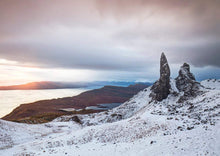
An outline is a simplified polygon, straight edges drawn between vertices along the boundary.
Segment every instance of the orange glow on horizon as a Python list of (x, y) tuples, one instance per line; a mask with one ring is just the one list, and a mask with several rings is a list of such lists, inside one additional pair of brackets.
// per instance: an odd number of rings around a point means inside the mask
[[(66, 82), (81, 81), (93, 80), (93, 78), (95, 75), (93, 71), (89, 70), (72, 69), (52, 68), (41, 68), (34, 65), (25, 65), (17, 62), (4, 59), (0, 59), (0, 72), (1, 70), (0, 79), (0, 86), (4, 86), (17, 85), (29, 83), (33, 82), (46, 81), (62, 81)], [(32, 85), (34, 84), (30, 84), (28, 85)], [(26, 86), (29, 87), (31, 86)]]

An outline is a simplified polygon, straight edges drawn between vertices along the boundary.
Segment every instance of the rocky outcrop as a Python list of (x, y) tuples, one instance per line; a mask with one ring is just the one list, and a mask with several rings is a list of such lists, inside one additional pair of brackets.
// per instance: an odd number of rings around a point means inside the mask
[(161, 100), (166, 99), (170, 92), (171, 91), (169, 91), (171, 87), (170, 86), (170, 70), (168, 62), (166, 57), (164, 53), (161, 54), (160, 63), (160, 76), (159, 80), (154, 83), (151, 89), (152, 90), (152, 94), (151, 92), (150, 97), (152, 97), (152, 99), (158, 101), (163, 101)]
[(181, 92), (184, 92), (184, 95), (180, 98), (179, 102), (181, 102), (188, 97), (194, 97), (198, 95), (199, 93), (199, 87), (201, 86), (199, 82), (197, 82), (194, 76), (190, 71), (190, 65), (186, 63), (184, 63), (181, 67), (179, 71), (179, 75), (178, 76), (175, 80), (176, 80), (176, 85), (177, 89)]

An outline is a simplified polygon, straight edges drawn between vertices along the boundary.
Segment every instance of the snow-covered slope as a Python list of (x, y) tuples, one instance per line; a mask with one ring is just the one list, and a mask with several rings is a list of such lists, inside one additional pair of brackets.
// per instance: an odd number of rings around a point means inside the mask
[(201, 82), (201, 86), (202, 85), (207, 88), (220, 90), (220, 80), (214, 79), (207, 79), (209, 80), (205, 80)]
[[(13, 147), (13, 146), (40, 139), (42, 139), (52, 134), (55, 134), (63, 132), (65, 128), (65, 130), (71, 130), (71, 131), (79, 128), (80, 126), (74, 122), (73, 124), (72, 122), (73, 127), (68, 127), (65, 123), (55, 122), (51, 123), (53, 124), (43, 124), (33, 125), (16, 123), (2, 120), (0, 120), (0, 152), (1, 154), (1, 150), (7, 149)], [(74, 129), (71, 129), (73, 128), (74, 126)]]
[(6, 156), (15, 155), (55, 155), (59, 156), (64, 155), (78, 155), (82, 156), (93, 155), (114, 155), (118, 156), (129, 155), (133, 156), (160, 155), (220, 155), (220, 90), (218, 86), (220, 86), (219, 80), (206, 82), (207, 81), (200, 82), (204, 87), (199, 87), (200, 93), (198, 96), (188, 99), (181, 103), (177, 102), (183, 93), (179, 92), (175, 84), (175, 80), (171, 80), (170, 83), (171, 88), (169, 96), (161, 102), (152, 101), (149, 96), (151, 92), (150, 87), (140, 92), (131, 99), (120, 106), (109, 111), (95, 114), (78, 116), (81, 124), (73, 121), (76, 117), (72, 116), (64, 116), (56, 119), (52, 122), (46, 124), (36, 125), (19, 124), (0, 120), (0, 155)]

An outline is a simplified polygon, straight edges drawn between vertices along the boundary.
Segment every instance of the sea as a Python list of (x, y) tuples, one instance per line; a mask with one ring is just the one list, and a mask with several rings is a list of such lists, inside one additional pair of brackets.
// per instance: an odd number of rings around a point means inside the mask
[(92, 89), (90, 88), (76, 88), (72, 89), (55, 89), (37, 90), (1, 90), (0, 93), (0, 118), (10, 113), (10, 112), (21, 104), (29, 103), (41, 100), (52, 99), (58, 98), (75, 96), (81, 93)]

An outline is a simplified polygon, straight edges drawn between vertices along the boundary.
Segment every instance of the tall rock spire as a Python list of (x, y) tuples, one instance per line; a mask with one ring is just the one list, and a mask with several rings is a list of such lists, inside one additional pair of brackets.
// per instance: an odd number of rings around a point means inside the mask
[(170, 92), (171, 91), (169, 91), (171, 87), (170, 86), (170, 70), (168, 62), (166, 57), (164, 53), (161, 54), (160, 63), (160, 76), (159, 80), (154, 83), (151, 89), (152, 91), (153, 92), (149, 95), (151, 96), (153, 100), (159, 101), (163, 101), (161, 100), (166, 99)]
[(167, 59), (164, 53), (161, 54), (160, 63), (160, 77), (161, 81), (168, 82), (166, 80), (170, 81), (168, 80), (170, 80), (170, 70)]

